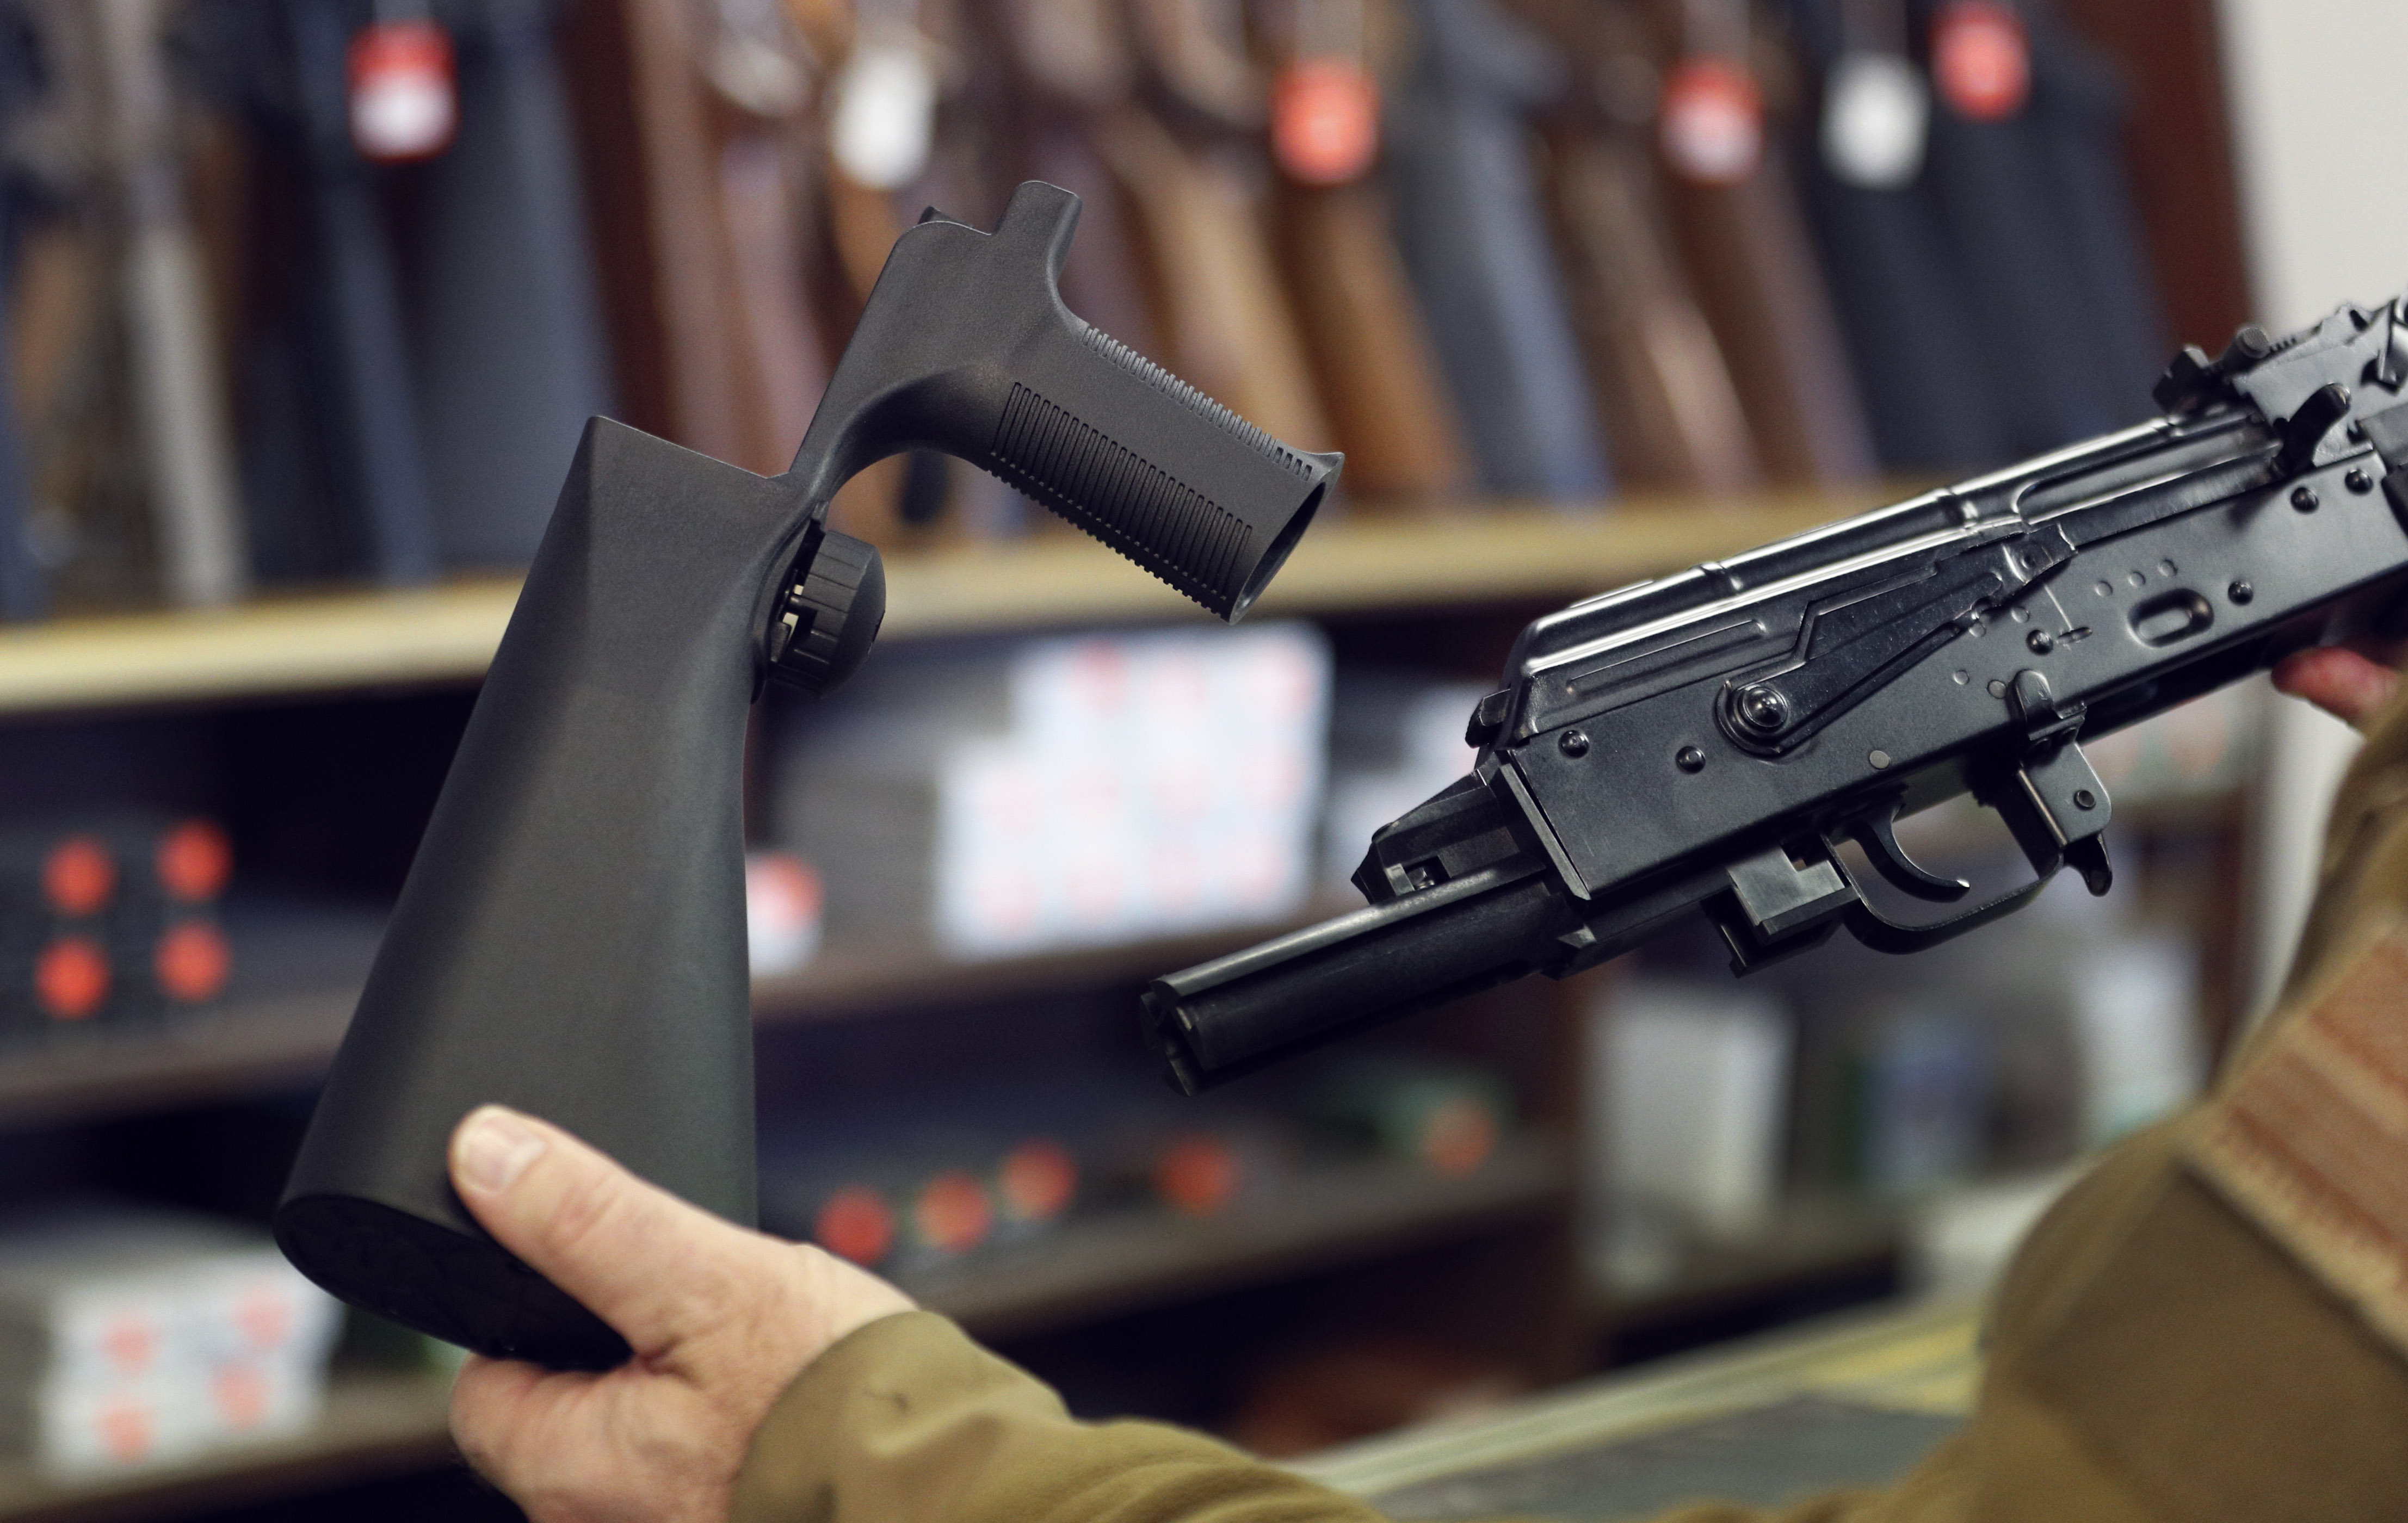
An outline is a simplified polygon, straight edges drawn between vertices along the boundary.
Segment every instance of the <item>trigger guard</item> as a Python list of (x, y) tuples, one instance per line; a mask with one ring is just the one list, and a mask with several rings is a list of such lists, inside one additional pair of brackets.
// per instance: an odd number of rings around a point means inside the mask
[[(1842, 913), (1842, 920), (1853, 936), (1870, 949), (1892, 955), (1904, 955), (1923, 951), (2001, 918), (2029, 904), (2054, 879), (2059, 868), (2054, 866), (2031, 882), (1956, 915), (1928, 924), (1910, 925), (1892, 920), (1876, 909), (1858, 890), (1856, 898)], [(1843, 877), (1856, 888), (1845, 861), (1834, 853), (1831, 859)]]

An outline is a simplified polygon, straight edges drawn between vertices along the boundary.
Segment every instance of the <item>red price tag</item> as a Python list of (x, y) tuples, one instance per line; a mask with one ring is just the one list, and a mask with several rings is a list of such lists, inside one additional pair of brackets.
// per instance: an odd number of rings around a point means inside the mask
[(456, 73), (452, 46), (448, 35), (431, 21), (371, 24), (354, 36), (349, 55), (349, 99), (351, 126), (355, 146), (364, 157), (376, 162), (406, 162), (432, 157), (450, 146), (457, 125)]
[(1303, 185), (1340, 185), (1359, 178), (1369, 169), (1377, 154), (1379, 103), (1376, 82), (1359, 64), (1342, 58), (1322, 57), (1302, 59), (1283, 70), (1273, 86), (1271, 131), (1275, 157), (1284, 172)]
[(1764, 107), (1755, 78), (1737, 61), (1700, 55), (1679, 64), (1665, 83), (1659, 128), (1663, 150), (1672, 168), (1687, 179), (1711, 186), (1743, 183), (1756, 172), (1764, 149)]
[(1932, 36), (1932, 72), (1942, 97), (1959, 116), (1979, 122), (2003, 121), (2017, 116), (2027, 105), (2030, 90), (2029, 38), (2018, 12), (2000, 0), (1952, 0), (1934, 19)]

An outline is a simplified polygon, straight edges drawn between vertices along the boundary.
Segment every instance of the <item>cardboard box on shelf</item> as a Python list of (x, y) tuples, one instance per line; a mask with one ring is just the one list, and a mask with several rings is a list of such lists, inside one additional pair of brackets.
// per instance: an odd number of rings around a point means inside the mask
[(322, 1402), (326, 1359), (340, 1321), (338, 1306), (289, 1266), (262, 1233), (204, 1217), (114, 1203), (83, 1203), (0, 1224), (0, 1447), (62, 1475), (108, 1472), (186, 1459), (220, 1446), (300, 1431), (315, 1419)]

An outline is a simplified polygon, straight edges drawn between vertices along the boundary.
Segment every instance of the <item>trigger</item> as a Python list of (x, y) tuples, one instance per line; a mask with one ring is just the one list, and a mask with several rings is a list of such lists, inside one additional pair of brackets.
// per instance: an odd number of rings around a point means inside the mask
[(1883, 877), (1905, 894), (1932, 903), (1952, 903), (1963, 898), (1972, 889), (1969, 881), (1937, 875), (1913, 861), (1899, 842), (1894, 831), (1895, 803), (1856, 822), (1851, 831)]
[(2095, 897), (2103, 897), (2111, 890), (2114, 876), (2103, 836), (2092, 835), (2069, 844), (2065, 849), (2065, 861), (2080, 873), (2089, 893)]

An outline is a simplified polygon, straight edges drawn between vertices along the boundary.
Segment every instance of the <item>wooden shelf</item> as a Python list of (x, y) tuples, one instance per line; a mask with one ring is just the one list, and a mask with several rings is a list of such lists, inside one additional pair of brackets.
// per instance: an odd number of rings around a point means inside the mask
[(331, 1388), (322, 1419), (305, 1434), (227, 1449), (189, 1462), (111, 1476), (69, 1480), (56, 1479), (22, 1461), (0, 1461), (0, 1519), (20, 1523), (125, 1523), (304, 1492), (320, 1487), (397, 1474), (443, 1463), (454, 1454), (448, 1433), (449, 1382), (432, 1377), (384, 1374), (339, 1376)]
[[(67, 619), (0, 631), (0, 715), (60, 712), (475, 680), (491, 659), (516, 599), (515, 580), (491, 577), (418, 591), (337, 593), (266, 600), (232, 609)], [(1771, 494), (1711, 503), (1628, 501), (1602, 512), (1505, 506), (1401, 518), (1361, 515), (1315, 527), (1259, 605), (1262, 617), (1322, 614), (1405, 605), (1458, 605), (1577, 597), (1713, 558), (1879, 505), (1885, 494), (1871, 492)], [(1190, 604), (1094, 542), (1069, 534), (900, 554), (889, 559), (888, 639), (1114, 621), (1205, 617)]]
[(1412, 1161), (1386, 1160), (1306, 1169), (1264, 1199), (1207, 1218), (1147, 1211), (1078, 1223), (1016, 1252), (987, 1253), (952, 1269), (902, 1281), (924, 1305), (953, 1317), (981, 1338), (995, 1339), (1039, 1332), (1195, 1294), (1228, 1289), (1452, 1238), (1563, 1206), (1570, 1175), (1557, 1151), (1536, 1137), (1510, 1138), (1482, 1168), (1467, 1177), (1447, 1179)]

